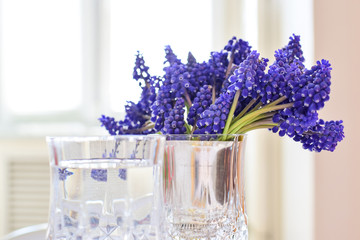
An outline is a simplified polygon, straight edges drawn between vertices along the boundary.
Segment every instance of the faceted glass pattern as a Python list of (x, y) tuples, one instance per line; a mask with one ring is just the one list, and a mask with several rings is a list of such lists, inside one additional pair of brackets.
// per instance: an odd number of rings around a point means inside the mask
[(161, 183), (160, 172), (163, 155), (164, 137), (158, 136), (123, 136), (121, 137), (93, 138), (48, 138), (50, 152), (52, 184), (49, 224), (47, 239), (105, 239), (127, 239), (131, 240), (164, 239), (162, 227), (163, 215), (161, 205)]
[(232, 239), (241, 240), (246, 240), (248, 236), (247, 223), (245, 208), (243, 166), (243, 156), (244, 135), (234, 135), (169, 135), (166, 142), (164, 167), (165, 171), (164, 186), (164, 191), (166, 214), (166, 229), (171, 239), (183, 240), (187, 239), (208, 240)]

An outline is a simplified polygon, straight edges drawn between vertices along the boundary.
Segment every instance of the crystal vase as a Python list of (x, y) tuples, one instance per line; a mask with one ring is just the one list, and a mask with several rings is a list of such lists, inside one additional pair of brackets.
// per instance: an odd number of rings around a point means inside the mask
[(164, 200), (166, 227), (170, 239), (185, 240), (193, 239), (200, 240), (216, 240), (225, 239), (248, 240), (247, 220), (245, 204), (244, 179), (244, 161), (243, 156), (245, 139), (245, 135), (168, 135), (166, 143), (163, 175), (164, 179)]
[(165, 137), (158, 135), (150, 135), (146, 136), (81, 137), (47, 138), (50, 156), (51, 176), (52, 182), (51, 187), (49, 225), (46, 239), (67, 240), (109, 239), (116, 240), (125, 239), (129, 240), (148, 239), (164, 240), (163, 222), (161, 165), (163, 160)]

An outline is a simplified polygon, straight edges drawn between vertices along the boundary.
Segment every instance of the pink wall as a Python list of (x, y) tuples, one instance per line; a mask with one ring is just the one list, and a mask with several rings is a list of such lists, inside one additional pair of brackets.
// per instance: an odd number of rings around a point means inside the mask
[(315, 240), (333, 240), (337, 239), (360, 240), (360, 157), (358, 153), (360, 149), (360, 32), (360, 0), (314, 0), (315, 40), (315, 59), (325, 58), (331, 61), (333, 67), (332, 76), (332, 89), (331, 98), (324, 110), (321, 111), (321, 117), (329, 120), (343, 119), (345, 126), (345, 139), (333, 153), (321, 153), (316, 155), (315, 172)]

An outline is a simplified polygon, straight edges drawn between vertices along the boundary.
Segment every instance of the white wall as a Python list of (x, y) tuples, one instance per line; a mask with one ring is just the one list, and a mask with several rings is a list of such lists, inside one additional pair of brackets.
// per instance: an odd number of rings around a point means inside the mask
[(0, 139), (0, 238), (5, 234), (11, 231), (28, 226), (47, 222), (48, 216), (50, 177), (47, 148), (45, 138), (24, 138)]
[(314, 5), (315, 15), (315, 58), (327, 58), (331, 63), (333, 68), (332, 75), (332, 89), (331, 98), (322, 112), (322, 117), (331, 120), (343, 119), (345, 127), (345, 139), (333, 153), (321, 153), (316, 155), (315, 168), (315, 195), (316, 199), (315, 206), (315, 232), (316, 240), (333, 240), (337, 239), (360, 240), (360, 159), (359, 155), (360, 115), (358, 101), (360, 86), (359, 72), (360, 38), (360, 0), (345, 0), (341, 1), (331, 0), (316, 0)]

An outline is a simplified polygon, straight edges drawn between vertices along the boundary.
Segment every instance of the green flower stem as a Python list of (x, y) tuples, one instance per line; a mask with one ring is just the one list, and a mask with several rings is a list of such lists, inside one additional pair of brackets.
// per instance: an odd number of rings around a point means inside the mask
[(225, 78), (226, 79), (227, 79), (231, 71), (234, 58), (234, 51), (233, 49), (230, 55), (230, 58), (228, 66), (226, 71)]
[(184, 126), (186, 127), (186, 134), (190, 134), (192, 131), (190, 125), (186, 122), (184, 122)]
[(185, 100), (184, 98), (185, 102), (186, 112), (187, 110), (186, 115), (187, 115), (189, 111), (190, 107), (189, 103), (186, 101), (186, 98)]
[(264, 124), (266, 123), (261, 124), (263, 123), (254, 123), (252, 124), (251, 124), (241, 129), (236, 133), (239, 134), (243, 134), (253, 130), (260, 129), (268, 129), (279, 125), (275, 123)]
[[(190, 134), (191, 132), (191, 126), (187, 123), (185, 119), (184, 118), (185, 122), (184, 120), (184, 125), (186, 128), (186, 134)], [(185, 98), (184, 101), (185, 99), (185, 107), (186, 109), (185, 116), (187, 116), (190, 108), (191, 106), (191, 105), (189, 106), (188, 100), (187, 102)]]
[(251, 119), (244, 124), (243, 126), (246, 126), (251, 124), (255, 122), (264, 121), (266, 120), (271, 122), (271, 124), (272, 122), (273, 124), (272, 119), (275, 113), (273, 112), (269, 112), (271, 113), (265, 113), (260, 115), (256, 117)]
[(250, 119), (250, 122), (247, 122), (245, 121), (238, 125), (234, 128), (229, 130), (229, 134), (236, 134), (236, 132), (237, 132), (243, 127), (252, 122), (251, 120), (253, 119)]
[(144, 131), (147, 130), (154, 128), (155, 124), (153, 123), (149, 124), (145, 124), (145, 126), (137, 129), (131, 129), (126, 131), (126, 133), (139, 133)]
[[(252, 105), (257, 101), (259, 97), (254, 101), (254, 98), (242, 111), (232, 122), (232, 126), (233, 128), (233, 123), (241, 118)], [(288, 98), (285, 96), (283, 96), (274, 101), (269, 103), (262, 108), (266, 108), (274, 106), (282, 102)], [(252, 110), (247, 113), (249, 114), (258, 110), (262, 106), (262, 102), (260, 101)], [(230, 130), (232, 130), (231, 127)]]
[(223, 132), (223, 134), (227, 134), (229, 129), (230, 125), (231, 122), (236, 108), (240, 94), (240, 90), (238, 90), (235, 94), (234, 99), (232, 103), (231, 109), (230, 110), (228, 116)]
[(190, 134), (193, 134), (197, 127), (196, 126), (196, 122), (195, 120), (194, 126), (193, 126)]
[(241, 127), (245, 126), (248, 122), (253, 120), (255, 118), (264, 113), (270, 112), (287, 108), (293, 106), (293, 103), (287, 103), (289, 104), (285, 104), (273, 106), (269, 106), (267, 105), (262, 108), (255, 111), (251, 113), (247, 114), (240, 119), (236, 122), (230, 127), (229, 132), (231, 134), (235, 134)]
[(257, 97), (256, 99), (252, 99), (246, 107), (232, 120), (231, 124), (232, 124), (241, 118), (253, 105), (254, 104), (255, 104), (258, 99)]
[(143, 118), (149, 120), (151, 119), (151, 116), (147, 115), (142, 115)]
[(272, 117), (268, 117), (268, 118), (259, 116), (246, 122), (245, 122), (230, 132), (230, 134), (237, 134), (243, 131), (241, 130), (245, 128), (246, 128), (250, 125), (255, 124), (259, 122), (262, 122), (267, 121), (267, 123), (273, 123), (272, 121)]
[(192, 106), (192, 102), (189, 95), (188, 94), (185, 88), (184, 91), (185, 102), (187, 102), (189, 106)]
[[(276, 100), (267, 104), (266, 107), (269, 107), (274, 106), (284, 101), (285, 99), (286, 101), (286, 97), (284, 96)], [(262, 107), (263, 103), (260, 101), (253, 109), (248, 112), (248, 114), (253, 112), (261, 108), (259, 107)]]
[(244, 126), (246, 127), (248, 125), (260, 120), (272, 120), (272, 118), (275, 113), (273, 112), (268, 112), (270, 113), (265, 113), (261, 114), (256, 117), (252, 118), (238, 126), (234, 129), (234, 128), (230, 130), (230, 134), (234, 134), (240, 131)]
[(274, 101), (267, 104), (266, 106), (273, 106), (278, 104), (282, 102), (288, 98), (285, 96), (283, 96)]
[(259, 109), (259, 108), (264, 104), (260, 101), (253, 109), (248, 112), (249, 113), (253, 112)]
[(214, 104), (216, 99), (216, 95), (215, 82), (215, 77), (214, 79), (214, 83), (212, 87), (212, 104)]
[(259, 121), (257, 120), (265, 119), (269, 118), (272, 119), (275, 113), (276, 112), (266, 112), (268, 113), (264, 113), (254, 118), (254, 121)]

